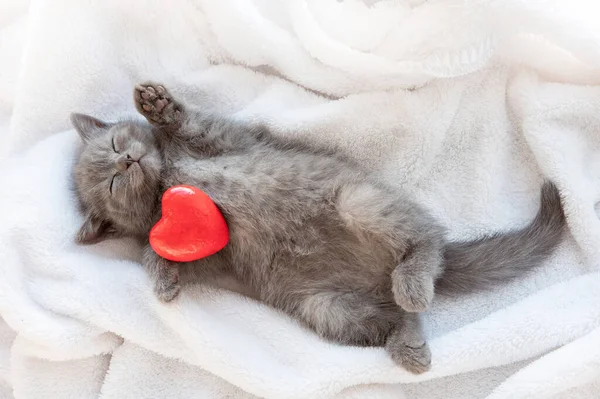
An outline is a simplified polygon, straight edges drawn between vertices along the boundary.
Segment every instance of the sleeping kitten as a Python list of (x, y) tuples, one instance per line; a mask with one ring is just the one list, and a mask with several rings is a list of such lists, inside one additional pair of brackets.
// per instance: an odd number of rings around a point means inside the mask
[[(71, 119), (84, 142), (74, 168), (74, 182), (85, 220), (76, 238), (79, 244), (93, 244), (105, 239), (132, 235), (144, 243), (143, 264), (155, 282), (155, 294), (164, 302), (172, 301), (180, 291), (180, 277), (205, 282), (229, 276), (254, 293), (259, 300), (294, 317), (326, 339), (349, 345), (385, 346), (394, 361), (415, 374), (429, 370), (431, 355), (422, 335), (418, 313), (428, 309), (435, 290), (446, 293), (472, 291), (506, 281), (541, 263), (560, 241), (565, 222), (558, 190), (549, 182), (542, 187), (540, 211), (534, 221), (524, 229), (465, 243), (446, 243), (444, 229), (430, 214), (400, 191), (385, 185), (344, 156), (272, 135), (264, 126), (252, 126), (208, 113), (175, 100), (162, 85), (149, 83), (136, 86), (134, 93), (137, 109), (150, 123), (126, 122), (108, 123), (77, 113)], [(225, 249), (209, 257), (189, 264), (176, 264), (159, 257), (147, 243), (150, 228), (161, 218), (160, 199), (167, 187), (180, 184), (194, 185), (207, 193), (219, 207), (230, 228), (230, 241)]]

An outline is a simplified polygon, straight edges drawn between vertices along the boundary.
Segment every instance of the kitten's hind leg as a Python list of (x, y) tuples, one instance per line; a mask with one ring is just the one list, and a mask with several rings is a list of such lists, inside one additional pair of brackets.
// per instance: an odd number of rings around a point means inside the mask
[(134, 101), (137, 109), (150, 123), (160, 127), (174, 126), (179, 125), (182, 119), (183, 107), (179, 102), (175, 101), (163, 85), (152, 83), (137, 84), (134, 91)]
[(414, 241), (409, 243), (404, 255), (404, 259), (396, 266), (391, 275), (392, 283), (392, 290), (396, 303), (404, 310), (410, 312), (422, 312), (428, 309), (434, 297), (434, 285), (435, 279), (440, 272), (442, 259), (439, 242), (435, 240), (422, 238), (420, 241)]
[(401, 308), (410, 312), (421, 312), (427, 310), (434, 296), (434, 282), (441, 269), (441, 250), (443, 243), (443, 231), (431, 217), (417, 205), (398, 194), (369, 183), (360, 183), (346, 186), (339, 190), (336, 207), (340, 215), (347, 225), (360, 238), (377, 242), (390, 250), (394, 258), (395, 267), (390, 269), (394, 299)]
[(386, 350), (395, 362), (409, 371), (415, 374), (419, 374), (429, 370), (431, 367), (431, 354), (427, 344), (424, 339), (420, 320), (418, 314), (414, 313), (403, 312), (402, 319), (391, 333), (388, 338), (385, 345)]
[(330, 340), (348, 345), (369, 346), (384, 346), (396, 364), (417, 375), (426, 371), (430, 368), (431, 356), (429, 349), (423, 338), (419, 316), (417, 313), (404, 312), (394, 302), (390, 293), (383, 297), (367, 293), (347, 292), (340, 292), (333, 289), (313, 293), (306, 292), (302, 299), (292, 307), (299, 313), (295, 314), (321, 336)]

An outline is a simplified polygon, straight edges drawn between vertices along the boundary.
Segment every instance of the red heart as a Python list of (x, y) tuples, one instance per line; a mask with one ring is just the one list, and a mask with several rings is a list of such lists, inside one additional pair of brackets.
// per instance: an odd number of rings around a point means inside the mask
[(150, 232), (150, 245), (157, 254), (166, 259), (177, 262), (189, 262), (209, 256), (223, 249), (229, 240), (229, 231), (225, 220), (218, 208), (207, 194), (195, 187), (184, 185), (180, 185), (169, 188), (162, 197), (162, 217)]

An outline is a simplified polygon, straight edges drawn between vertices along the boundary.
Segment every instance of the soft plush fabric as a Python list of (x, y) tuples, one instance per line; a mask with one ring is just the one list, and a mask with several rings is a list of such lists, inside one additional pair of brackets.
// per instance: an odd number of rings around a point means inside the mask
[[(0, 12), (0, 267), (0, 396), (14, 399), (271, 398), (375, 398), (444, 399), (597, 398), (600, 384), (600, 148), (600, 7), (595, 0), (388, 0), (187, 0), (161, 1), (77, 0), (33, 1), (3, 0)], [(163, 305), (154, 298), (149, 281), (138, 262), (139, 248), (127, 241), (107, 242), (90, 248), (77, 247), (72, 240), (81, 220), (70, 190), (70, 168), (78, 138), (68, 122), (69, 112), (83, 112), (107, 119), (136, 116), (132, 101), (133, 84), (148, 79), (163, 82), (184, 98), (234, 117), (266, 121), (276, 133), (338, 148), (418, 198), (448, 227), (452, 238), (471, 238), (524, 225), (535, 215), (542, 179), (553, 179), (563, 193), (570, 234), (550, 261), (531, 275), (489, 292), (453, 299), (439, 298), (424, 318), (434, 360), (432, 371), (416, 377), (394, 365), (382, 349), (343, 347), (323, 341), (282, 314), (231, 292), (187, 290), (174, 303)]]

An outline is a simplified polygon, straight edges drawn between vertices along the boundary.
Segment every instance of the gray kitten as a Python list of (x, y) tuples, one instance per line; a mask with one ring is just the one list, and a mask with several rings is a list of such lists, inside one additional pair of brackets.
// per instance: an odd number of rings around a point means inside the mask
[[(414, 373), (429, 370), (431, 357), (421, 331), (418, 313), (427, 310), (436, 291), (443, 293), (467, 292), (501, 283), (519, 275), (546, 260), (559, 241), (566, 225), (558, 190), (551, 182), (542, 187), (540, 212), (525, 229), (462, 243), (446, 242), (444, 229), (426, 210), (399, 191), (382, 183), (343, 155), (273, 136), (264, 126), (253, 126), (207, 113), (176, 101), (162, 85), (147, 83), (134, 88), (135, 106), (149, 123), (131, 122), (106, 123), (86, 115), (74, 114), (71, 119), (84, 142), (74, 168), (75, 190), (86, 219), (76, 237), (79, 244), (93, 244), (105, 239), (129, 236), (144, 242), (143, 264), (154, 280), (156, 296), (167, 303), (176, 297), (185, 279), (209, 283), (226, 276), (235, 280), (261, 301), (292, 316), (326, 339), (349, 345), (385, 346), (394, 361)], [(230, 228), (230, 243), (219, 253), (193, 263), (176, 264), (158, 256), (148, 244), (148, 233), (161, 216), (160, 199), (167, 187), (180, 184), (194, 185), (207, 193), (220, 208)]]

